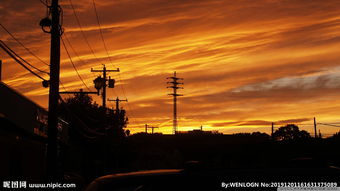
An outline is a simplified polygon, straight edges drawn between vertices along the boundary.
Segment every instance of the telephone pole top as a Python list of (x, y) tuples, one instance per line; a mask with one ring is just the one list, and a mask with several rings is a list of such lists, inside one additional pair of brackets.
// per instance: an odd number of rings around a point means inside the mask
[(150, 129), (148, 128), (152, 129), (152, 134), (154, 134), (154, 129), (156, 128), (160, 128), (158, 127), (150, 126), (147, 124), (145, 124), (145, 133), (147, 133), (147, 129)]
[(173, 89), (173, 93), (167, 95), (173, 96), (173, 130), (173, 134), (176, 134), (178, 126), (177, 117), (177, 97), (179, 96), (183, 96), (182, 94), (178, 94), (177, 91), (179, 89), (183, 89), (183, 87), (179, 87), (179, 85), (183, 85), (183, 83), (182, 82), (178, 82), (179, 80), (183, 80), (183, 78), (178, 78), (175, 70), (174, 75), (174, 76), (166, 78), (170, 80), (167, 84), (171, 84), (171, 86), (166, 87), (169, 88)]
[(106, 101), (112, 101), (116, 102), (116, 111), (118, 114), (119, 111), (120, 106), (119, 108), (119, 102), (124, 102), (122, 101), (128, 102), (128, 100), (127, 99), (123, 100), (121, 100), (117, 97), (116, 99), (109, 99)]
[(115, 70), (107, 70), (105, 66), (104, 64), (102, 70), (95, 70), (91, 68), (91, 72), (101, 72), (103, 74), (103, 78), (99, 77), (96, 79), (94, 80), (95, 84), (96, 84), (96, 80), (99, 81), (99, 86), (95, 85), (99, 92), (99, 90), (102, 89), (102, 105), (105, 109), (106, 105), (106, 91), (107, 83), (105, 82), (109, 81), (109, 88), (113, 88), (114, 86), (115, 81), (112, 79), (111, 78), (107, 79), (107, 72), (120, 72), (119, 68), (118, 68)]
[(154, 134), (154, 129), (159, 127), (150, 126), (152, 127), (149, 126), (147, 127), (152, 129), (152, 133), (150, 134)]

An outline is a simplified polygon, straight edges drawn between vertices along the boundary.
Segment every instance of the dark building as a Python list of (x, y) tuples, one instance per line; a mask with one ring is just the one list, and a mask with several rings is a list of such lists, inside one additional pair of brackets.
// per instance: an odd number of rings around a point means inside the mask
[[(44, 177), (45, 158), (47, 131), (47, 125), (48, 113), (46, 110), (0, 81), (0, 150), (1, 154), (0, 161), (0, 179), (7, 180), (20, 180), (20, 179), (41, 181)], [(66, 136), (61, 136), (67, 134), (66, 122), (59, 120), (59, 140), (66, 140)]]
[(47, 127), (47, 120), (48, 114), (46, 110), (30, 100), (16, 91), (12, 89), (5, 84), (0, 81), (0, 116), (10, 121), (17, 126), (21, 128), (29, 133), (31, 133), (45, 137), (46, 137), (47, 133), (46, 129)]

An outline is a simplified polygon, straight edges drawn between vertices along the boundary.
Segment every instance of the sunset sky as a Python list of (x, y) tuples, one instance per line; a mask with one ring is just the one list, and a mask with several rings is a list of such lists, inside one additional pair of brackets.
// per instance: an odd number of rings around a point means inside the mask
[[(217, 130), (224, 133), (249, 132), (258, 131), (269, 133), (271, 122), (276, 122), (278, 126), (288, 123), (304, 124), (300, 127), (312, 133), (313, 116), (321, 123), (336, 123), (340, 121), (340, 0), (171, 0), (96, 0), (96, 6), (106, 45), (108, 49), (109, 59), (101, 39), (92, 0), (72, 0), (74, 7), (85, 35), (94, 53), (88, 47), (79, 27), (69, 0), (60, 0), (63, 12), (64, 41), (81, 76), (93, 92), (93, 79), (99, 74), (90, 72), (91, 68), (100, 69), (104, 63), (108, 69), (120, 68), (120, 73), (110, 73), (110, 76), (118, 81), (115, 89), (108, 89), (108, 98), (127, 98), (130, 102), (121, 104), (126, 110), (130, 120), (129, 129), (133, 132), (144, 131), (144, 124), (161, 127), (155, 132), (172, 133), (172, 98), (166, 94), (172, 91), (166, 88), (167, 78), (177, 71), (179, 77), (184, 78), (184, 89), (178, 91), (186, 96), (179, 98), (178, 110), (179, 120), (179, 130), (197, 129), (202, 125), (205, 130)], [(46, 7), (38, 0), (0, 0), (0, 23), (33, 52), (49, 64), (50, 35), (43, 33), (38, 24), (41, 18), (46, 17)], [(4, 51), (0, 50), (0, 57), (3, 61), (2, 81), (47, 109), (48, 89), (42, 87), (40, 79), (33, 76), (7, 56)], [(66, 90), (71, 91), (86, 89), (79, 79), (68, 58), (65, 49), (61, 45), (61, 80)], [(48, 66), (37, 60), (0, 28), (0, 39), (35, 66), (48, 71)], [(317, 127), (326, 135), (339, 131), (340, 127), (329, 127), (321, 125)], [(92, 96), (97, 103), (101, 103), (100, 96)], [(113, 102), (108, 102), (109, 107), (115, 106)]]

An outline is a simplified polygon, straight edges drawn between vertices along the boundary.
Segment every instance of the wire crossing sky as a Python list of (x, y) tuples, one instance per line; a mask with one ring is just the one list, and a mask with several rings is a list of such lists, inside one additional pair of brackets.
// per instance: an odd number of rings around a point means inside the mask
[[(167, 95), (166, 78), (176, 71), (178, 75), (186, 79), (182, 97), (178, 101), (178, 110), (179, 130), (199, 129), (202, 124), (204, 130), (216, 130), (227, 133), (260, 131), (270, 133), (271, 122), (283, 121), (287, 123), (301, 124), (301, 128), (312, 132), (311, 119), (315, 116), (320, 123), (329, 124), (340, 120), (340, 55), (338, 49), (340, 45), (340, 2), (336, 0), (261, 0), (257, 1), (247, 0), (232, 1), (213, 0), (189, 1), (173, 0), (118, 0), (114, 1), (96, 0), (80, 0), (76, 1), (60, 0), (63, 11), (63, 24), (69, 43), (76, 55), (70, 55), (85, 84), (91, 89), (94, 76), (90, 73), (90, 68), (101, 68), (103, 63), (109, 68), (115, 66), (120, 68), (120, 74), (111, 74), (118, 82), (113, 92), (109, 92), (108, 97), (113, 98), (118, 95), (121, 99), (127, 98), (130, 102), (121, 104), (132, 117), (128, 126), (132, 133), (144, 130), (144, 124), (161, 127), (154, 132), (172, 133), (172, 100)], [(39, 69), (47, 69), (44, 63), (49, 63), (49, 35), (43, 33), (38, 25), (40, 19), (46, 16), (46, 7), (38, 0), (17, 1), (13, 0), (2, 0), (0, 4), (0, 14), (1, 22), (22, 45), (18, 44), (6, 31), (0, 28), (0, 38), (21, 57)], [(33, 76), (15, 62), (1, 50), (0, 55), (3, 62), (3, 81), (10, 86), (44, 107), (47, 105), (47, 89), (41, 87), (41, 80)], [(61, 79), (65, 88), (70, 91), (85, 87), (75, 72), (65, 50), (61, 49)], [(338, 127), (320, 126), (322, 133), (328, 134), (340, 131)], [(100, 104), (100, 97), (92, 96), (96, 102)]]

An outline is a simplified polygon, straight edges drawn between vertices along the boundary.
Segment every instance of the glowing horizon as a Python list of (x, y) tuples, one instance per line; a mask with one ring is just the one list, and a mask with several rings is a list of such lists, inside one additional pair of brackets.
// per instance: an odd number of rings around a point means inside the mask
[[(117, 81), (117, 86), (113, 89), (108, 89), (108, 98), (128, 98), (129, 104), (121, 103), (130, 119), (129, 128), (133, 133), (144, 131), (144, 124), (161, 127), (154, 132), (172, 133), (172, 98), (166, 95), (172, 90), (166, 89), (166, 78), (172, 75), (173, 71), (177, 71), (179, 77), (184, 78), (184, 89), (179, 91), (185, 97), (180, 97), (178, 105), (179, 130), (199, 129), (202, 124), (205, 130), (217, 130), (224, 133), (251, 132), (255, 131), (270, 133), (270, 123), (282, 121), (303, 124), (301, 128), (309, 131), (312, 135), (312, 118), (316, 117), (319, 122), (335, 123), (340, 121), (340, 102), (337, 98), (340, 93), (340, 55), (337, 50), (340, 45), (340, 2), (336, 0), (321, 1), (263, 0), (255, 2), (250, 0), (232, 1), (210, 0), (197, 1), (131, 0), (119, 0), (111, 2), (96, 0), (99, 17), (110, 58), (109, 60), (100, 37), (92, 3), (86, 0), (72, 1), (87, 39), (94, 51), (94, 56), (87, 46), (75, 18), (72, 8), (67, 0), (62, 0), (61, 5), (64, 11), (63, 26), (65, 30), (64, 38), (69, 40), (71, 45), (65, 40), (66, 45), (79, 72), (86, 84), (94, 90), (92, 81), (99, 74), (90, 72), (91, 68), (100, 69), (104, 63), (108, 69), (120, 68), (120, 74), (110, 73)], [(18, 1), (6, 0), (0, 3), (1, 23), (28, 48), (46, 62), (49, 63), (49, 35), (42, 32), (38, 25), (40, 19), (46, 16), (46, 8), (37, 0)], [(16, 64), (1, 49), (0, 54), (3, 64), (3, 82), (31, 99), (43, 107), (47, 107), (48, 90), (41, 87), (41, 81)], [(63, 47), (61, 45), (61, 70), (60, 77), (64, 87), (70, 91), (85, 89), (71, 65)], [(4, 30), (0, 29), (1, 38), (20, 55), (39, 68), (46, 70), (49, 68), (37, 60), (11, 38)], [(338, 132), (340, 128), (319, 125), (321, 131), (324, 135)], [(101, 103), (101, 97), (92, 96), (97, 103)], [(107, 103), (111, 108), (114, 103)]]

